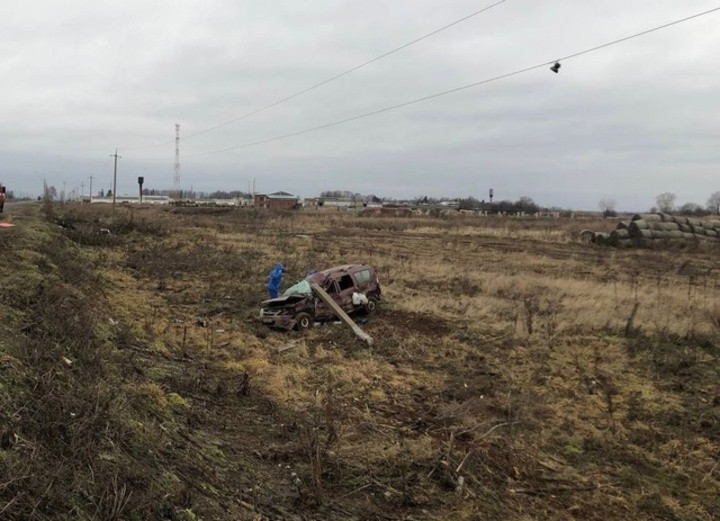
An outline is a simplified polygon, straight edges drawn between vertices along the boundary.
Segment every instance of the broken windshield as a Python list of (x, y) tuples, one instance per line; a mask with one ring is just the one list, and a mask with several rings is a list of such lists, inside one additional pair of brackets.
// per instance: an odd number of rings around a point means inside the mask
[(286, 290), (283, 294), (283, 296), (300, 295), (311, 295), (312, 292), (309, 281), (303, 280), (292, 286)]

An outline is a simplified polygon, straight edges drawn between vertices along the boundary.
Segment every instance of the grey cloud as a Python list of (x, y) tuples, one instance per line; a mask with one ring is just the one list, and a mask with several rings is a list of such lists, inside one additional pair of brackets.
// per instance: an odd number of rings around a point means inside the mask
[[(253, 177), (262, 190), (284, 189), (310, 195), (332, 187), (408, 198), (419, 194), (484, 196), (491, 185), (503, 199), (529, 195), (543, 204), (595, 208), (598, 199), (612, 195), (624, 209), (644, 209), (653, 204), (656, 193), (673, 190), (681, 200), (703, 203), (715, 187), (720, 107), (716, 101), (720, 78), (715, 62), (720, 50), (720, 13), (564, 63), (559, 75), (543, 69), (346, 125), (225, 154), (189, 158), (194, 154), (236, 146), (319, 125), (540, 63), (715, 6), (709, 1), (630, 0), (533, 2), (508, 0), (505, 4), (404, 51), (274, 109), (182, 142), (182, 184), (197, 189), (244, 189)], [(94, 174), (106, 185), (112, 174), (109, 153), (120, 146), (120, 191), (134, 191), (135, 175), (146, 175), (148, 185), (165, 188), (172, 183), (173, 124), (180, 121), (184, 135), (204, 129), (284, 97), (490, 3), (467, 0), (448, 2), (251, 1), (86, 3), (46, 0), (0, 7), (0, 179), (18, 191), (38, 192), (42, 176), (57, 184), (77, 185)]]

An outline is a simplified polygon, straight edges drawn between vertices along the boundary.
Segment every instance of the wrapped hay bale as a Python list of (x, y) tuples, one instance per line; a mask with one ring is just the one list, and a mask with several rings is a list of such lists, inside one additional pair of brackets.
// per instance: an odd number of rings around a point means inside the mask
[(629, 228), (630, 222), (631, 221), (621, 221), (617, 226), (616, 230), (626, 230)]
[(667, 239), (682, 239), (683, 237), (683, 233), (678, 230), (675, 230), (666, 232)]
[(642, 219), (636, 220), (631, 222), (628, 228), (629, 233), (633, 237), (640, 237), (641, 235), (640, 230), (648, 230), (648, 223)]
[(693, 233), (692, 226), (688, 224), (679, 224), (679, 230), (684, 233)]
[(622, 241), (630, 240), (630, 235), (628, 231), (624, 229), (615, 230), (611, 232), (607, 241), (608, 245), (613, 246), (619, 246)]
[(617, 242), (616, 246), (619, 248), (630, 248), (634, 246), (635, 244), (633, 240), (631, 239), (619, 239)]
[(701, 220), (696, 218), (691, 217), (687, 217), (687, 223), (694, 226), (701, 226)]
[(653, 239), (654, 237), (654, 231), (648, 229), (644, 229), (640, 228), (642, 229), (637, 229), (631, 234), (633, 238), (634, 237), (642, 239)]
[(580, 232), (578, 237), (580, 242), (585, 243), (594, 243), (596, 234), (593, 231), (584, 229)]
[(648, 227), (653, 230), (664, 231), (672, 231), (679, 230), (679, 224), (672, 222), (648, 222)]
[(695, 237), (693, 233), (691, 232), (681, 232), (683, 240), (688, 241), (694, 241), (695, 239)]
[(704, 235), (705, 232), (704, 227), (698, 224), (690, 224), (690, 225), (692, 229), (693, 233), (697, 234)]
[(662, 217), (658, 214), (636, 214), (632, 217), (632, 221), (638, 221), (642, 220), (646, 222), (662, 222)]
[(674, 219), (677, 224), (682, 225), (688, 225), (688, 218), (684, 216), (676, 216), (675, 219)]
[(674, 222), (674, 218), (672, 215), (660, 212), (658, 214), (663, 222)]
[(713, 229), (707, 228), (705, 229), (705, 233), (708, 237), (715, 238), (717, 239), (719, 235), (717, 231)]
[(616, 231), (612, 231), (609, 235), (607, 240), (606, 243), (608, 246), (613, 246), (613, 247), (617, 246), (618, 241), (618, 237)]
[(631, 237), (630, 233), (628, 229), (622, 229), (618, 228), (610, 235), (615, 234), (619, 240), (629, 239)]
[(720, 221), (715, 220), (711, 220), (710, 222), (709, 220), (710, 227), (711, 227), (717, 231), (719, 228), (720, 230)]
[(595, 244), (602, 245), (600, 246), (605, 246), (608, 244), (609, 238), (609, 234), (601, 232), (595, 234)]

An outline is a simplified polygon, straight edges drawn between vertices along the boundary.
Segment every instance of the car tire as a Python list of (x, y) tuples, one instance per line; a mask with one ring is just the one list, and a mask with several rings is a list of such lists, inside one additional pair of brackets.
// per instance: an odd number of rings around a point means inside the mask
[(365, 310), (368, 314), (372, 313), (376, 310), (378, 305), (378, 301), (376, 297), (374, 297), (370, 296), (369, 298), (368, 296), (368, 302), (365, 306)]
[(312, 317), (307, 313), (302, 312), (296, 315), (295, 320), (297, 329), (301, 331), (306, 330), (312, 325), (313, 321)]

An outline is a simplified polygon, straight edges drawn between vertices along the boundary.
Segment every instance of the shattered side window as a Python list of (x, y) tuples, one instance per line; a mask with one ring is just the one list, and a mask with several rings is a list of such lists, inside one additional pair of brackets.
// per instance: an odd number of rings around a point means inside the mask
[(343, 291), (354, 287), (354, 285), (352, 279), (349, 275), (343, 275), (339, 280), (339, 285), (340, 291)]
[(370, 270), (363, 270), (355, 273), (354, 275), (360, 286), (364, 286), (370, 281), (371, 277)]

